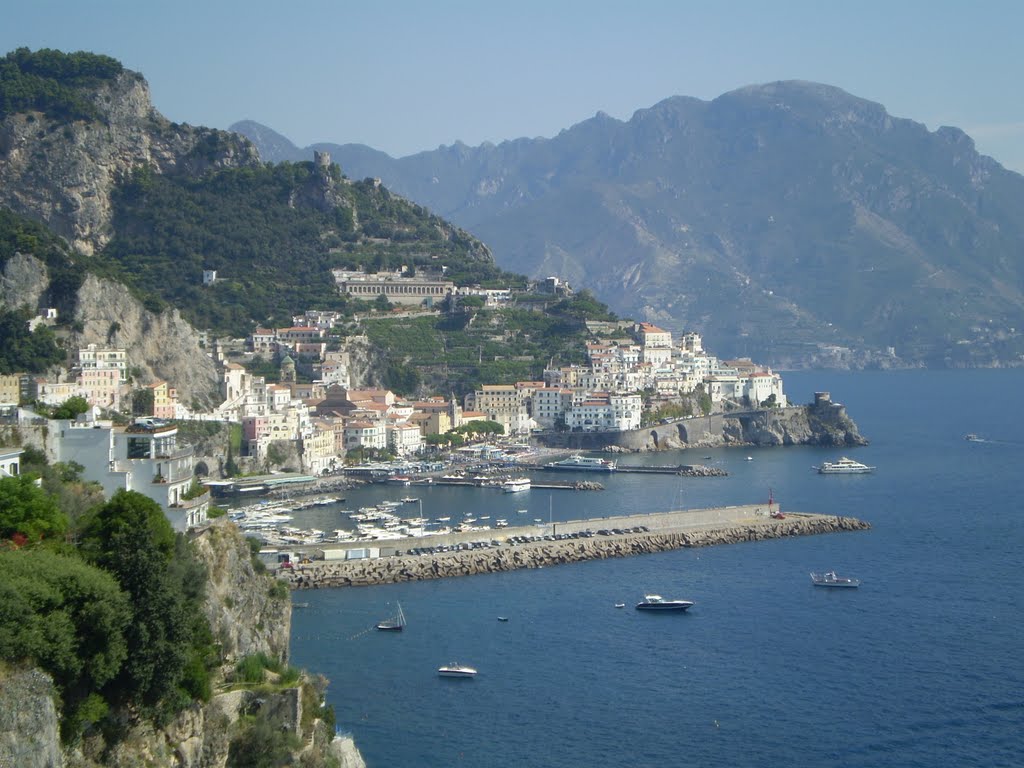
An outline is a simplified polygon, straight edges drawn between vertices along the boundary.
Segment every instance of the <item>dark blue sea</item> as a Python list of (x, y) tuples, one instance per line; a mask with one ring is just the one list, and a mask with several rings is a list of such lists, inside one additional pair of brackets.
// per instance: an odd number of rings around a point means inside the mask
[[(803, 447), (708, 449), (623, 458), (623, 462), (715, 464), (730, 472), (725, 478), (620, 475), (602, 478), (606, 491), (503, 494), (491, 489), (414, 489), (428, 518), (471, 511), (520, 522), (577, 517), (767, 501), (769, 488), (785, 510), (857, 516), (874, 526), (863, 532), (725, 546), (449, 580), (295, 593), (308, 607), (293, 612), (292, 662), (327, 676), (340, 730), (352, 733), (370, 767), (514, 766), (542, 768), (648, 766), (875, 766), (879, 767), (1024, 766), (1024, 407), (1024, 370), (935, 372), (791, 373), (784, 377), (792, 401), (810, 403), (814, 390), (827, 390), (846, 407), (871, 445), (844, 450)], [(697, 602), (687, 615), (648, 615), (631, 607), (646, 591)], [(871, 476), (820, 476), (810, 467), (843, 454), (878, 468)], [(807, 572), (823, 568), (863, 579), (860, 590), (826, 590), (812, 586)], [(404, 495), (411, 489), (375, 487), (349, 492), (346, 508)], [(369, 628), (393, 612), (399, 601), (409, 622), (404, 633), (376, 633)], [(480, 669), (474, 680), (441, 679), (435, 670), (454, 660)], [(309, 523), (330, 530), (336, 509), (310, 511)], [(984, 442), (967, 442), (965, 433), (978, 434)]]

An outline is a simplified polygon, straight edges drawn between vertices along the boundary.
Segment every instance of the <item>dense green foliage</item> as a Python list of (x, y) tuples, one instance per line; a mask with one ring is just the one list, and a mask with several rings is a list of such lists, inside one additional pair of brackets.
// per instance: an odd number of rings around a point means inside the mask
[(0, 477), (0, 539), (15, 539), (22, 542), (36, 542), (46, 538), (62, 537), (68, 526), (67, 517), (58, 507), (54, 498), (41, 488), (37, 487), (32, 476), (27, 473), (14, 477)]
[(131, 602), (131, 622), (125, 633), (129, 654), (110, 687), (110, 695), (118, 704), (133, 705), (146, 714), (160, 717), (176, 710), (193, 698), (209, 694), (209, 683), (204, 662), (211, 649), (210, 631), (201, 610), (205, 571), (192, 555), (183, 537), (176, 536), (159, 506), (151, 500), (134, 492), (119, 491), (113, 498), (87, 518), (83, 526), (80, 548), (89, 561), (114, 575)]
[(99, 693), (118, 673), (129, 654), (125, 634), (131, 614), (128, 600), (113, 576), (74, 557), (42, 550), (0, 551), (0, 657), (9, 661), (32, 660), (52, 676), (62, 699), (65, 738), (104, 712), (106, 708)]
[(123, 71), (122, 65), (113, 58), (86, 52), (66, 54), (57, 50), (43, 49), (33, 52), (26, 48), (19, 48), (0, 59), (0, 119), (14, 113), (32, 110), (43, 112), (52, 119), (64, 121), (97, 119), (101, 116), (95, 105), (88, 97), (87, 91), (103, 81), (115, 78)]
[(456, 427), (449, 432), (462, 435), (500, 435), (504, 434), (504, 426), (500, 423), (488, 420), (474, 420)]
[(55, 365), (62, 364), (65, 360), (65, 355), (57, 344), (56, 337), (51, 329), (43, 325), (38, 326), (34, 331), (29, 331), (27, 323), (29, 316), (27, 312), (0, 309), (0, 374), (23, 373), (41, 373)]
[(87, 400), (81, 396), (72, 396), (66, 400), (54, 409), (51, 414), (51, 418), (56, 419), (73, 419), (89, 410), (89, 405)]
[[(180, 308), (194, 325), (219, 331), (245, 335), (255, 324), (290, 325), (292, 315), (311, 308), (353, 311), (357, 305), (337, 292), (331, 268), (364, 268), (369, 270), (447, 266), (452, 274), (472, 273), (479, 281), (503, 276), (477, 241), (371, 181), (349, 183), (341, 179), (336, 166), (325, 172), (308, 162), (220, 170), (199, 178), (169, 177), (141, 169), (115, 194), (115, 236), (103, 254), (118, 264), (139, 291)], [(203, 269), (218, 270), (218, 280), (211, 286), (202, 285)]]

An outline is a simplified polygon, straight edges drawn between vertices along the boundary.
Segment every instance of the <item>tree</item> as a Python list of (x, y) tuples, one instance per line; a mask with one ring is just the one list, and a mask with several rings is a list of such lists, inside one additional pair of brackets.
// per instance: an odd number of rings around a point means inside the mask
[(17, 372), (40, 373), (50, 367), (64, 362), (64, 354), (57, 345), (56, 338), (52, 330), (45, 326), (40, 326), (29, 332), (27, 322), (29, 317), (27, 312), (0, 309), (0, 338), (3, 342), (0, 346), (0, 374), (9, 374)]
[(129, 657), (106, 691), (119, 703), (134, 708), (139, 713), (159, 716), (177, 710), (191, 698), (191, 692), (184, 690), (196, 651), (208, 643), (209, 628), (202, 613), (201, 594), (196, 590), (206, 579), (197, 576), (198, 568), (192, 561), (191, 549), (174, 532), (159, 506), (153, 501), (135, 492), (119, 491), (109, 501), (87, 516), (82, 532), (80, 549), (89, 561), (114, 575), (131, 602), (132, 620), (125, 633)]
[(147, 416), (153, 414), (154, 400), (154, 394), (152, 389), (146, 388), (137, 389), (132, 392), (132, 400), (131, 407), (133, 416)]
[(59, 692), (62, 705), (62, 734), (66, 741), (105, 713), (106, 704), (98, 692), (118, 673), (129, 652), (123, 635), (130, 619), (128, 600), (112, 576), (74, 557), (37, 549), (29, 551), (0, 551), (0, 658), (8, 661), (35, 663), (52, 676)]
[(61, 512), (52, 496), (36, 486), (34, 479), (31, 475), (22, 474), (18, 476), (0, 478), (0, 539), (17, 539), (23, 541), (36, 542), (45, 538), (63, 537), (68, 525), (67, 517)]
[(81, 396), (72, 396), (66, 400), (52, 412), (51, 417), (54, 419), (74, 419), (79, 415), (88, 411), (90, 406), (87, 400)]

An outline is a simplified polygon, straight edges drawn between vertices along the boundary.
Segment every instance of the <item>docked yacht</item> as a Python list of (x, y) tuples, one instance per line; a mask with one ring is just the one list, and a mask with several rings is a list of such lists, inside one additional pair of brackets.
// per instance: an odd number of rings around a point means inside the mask
[(659, 595), (651, 594), (647, 594), (642, 601), (635, 606), (637, 610), (658, 611), (685, 611), (694, 605), (693, 601), (681, 600), (672, 600), (666, 599)]
[(516, 493), (530, 490), (531, 486), (531, 480), (527, 477), (521, 477), (517, 478), (510, 478), (502, 483), (502, 490), (506, 493)]
[(616, 462), (608, 459), (596, 457), (586, 457), (578, 454), (574, 454), (568, 458), (545, 464), (545, 468), (559, 470), (593, 471), (610, 472), (616, 470)]
[(832, 462), (823, 462), (819, 467), (812, 467), (822, 474), (860, 474), (873, 472), (876, 467), (866, 465), (846, 457), (841, 457), (838, 461)]

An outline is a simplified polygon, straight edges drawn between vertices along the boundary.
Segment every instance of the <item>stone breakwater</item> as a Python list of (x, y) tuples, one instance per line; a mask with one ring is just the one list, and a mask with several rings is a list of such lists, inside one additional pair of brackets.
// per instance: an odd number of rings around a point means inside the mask
[(688, 547), (698, 547), (869, 529), (871, 525), (856, 518), (788, 513), (785, 519), (762, 517), (721, 525), (698, 526), (685, 530), (664, 530), (589, 538), (534, 542), (516, 545), (504, 544), (486, 549), (413, 556), (408, 555), (369, 559), (317, 563), (298, 567), (292, 572), (283, 572), (279, 575), (294, 588), (312, 588), (362, 586), (473, 575), (527, 568), (537, 568), (590, 560), (632, 556)]

